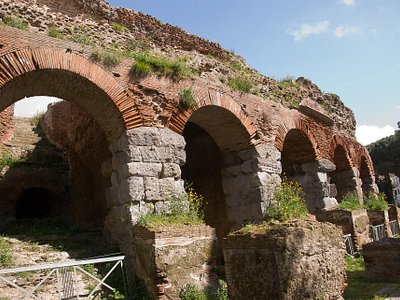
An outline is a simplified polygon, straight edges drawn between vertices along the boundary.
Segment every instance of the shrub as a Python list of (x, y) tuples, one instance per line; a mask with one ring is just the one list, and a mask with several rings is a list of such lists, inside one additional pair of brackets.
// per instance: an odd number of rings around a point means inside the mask
[(362, 208), (362, 204), (361, 206), (358, 195), (354, 192), (348, 192), (342, 199), (338, 206), (339, 209), (350, 210), (348, 211), (360, 209)]
[(138, 50), (144, 51), (148, 51), (151, 47), (148, 41), (147, 40), (139, 39), (133, 39), (126, 42), (126, 47), (128, 51), (134, 52)]
[(287, 95), (284, 97), (284, 101), (288, 106), (290, 108), (298, 108), (300, 104), (300, 100), (292, 96)]
[(0, 268), (4, 268), (11, 267), (13, 264), (12, 252), (12, 248), (10, 244), (2, 237), (0, 237)]
[(123, 32), (128, 30), (125, 26), (121, 24), (116, 22), (112, 22), (112, 24), (111, 24), (113, 29), (120, 32)]
[(98, 62), (102, 64), (107, 68), (110, 69), (115, 67), (119, 65), (120, 61), (120, 59), (117, 54), (106, 52), (102, 52), (96, 51), (91, 54), (90, 58), (94, 61)]
[(218, 286), (218, 290), (217, 299), (215, 300), (227, 300), (229, 299), (228, 294), (227, 283), (223, 280), (220, 279), (218, 282), (219, 288)]
[(207, 300), (207, 297), (204, 291), (201, 290), (201, 289), (194, 285), (190, 284), (188, 284), (180, 291), (179, 296), (181, 300)]
[(36, 111), (36, 112), (32, 117), (30, 120), (30, 124), (34, 127), (35, 127), (35, 128), (39, 126), (41, 118), (43, 117), (44, 113), (43, 111)]
[(14, 17), (4, 17), (2, 23), (5, 25), (16, 28), (21, 29), (27, 29), (28, 27), (28, 23), (18, 18)]
[(92, 38), (88, 32), (88, 28), (85, 26), (79, 26), (78, 28), (74, 28), (73, 30), (73, 34), (71, 35), (69, 39), (74, 42), (90, 46), (94, 46), (95, 44)]
[(299, 84), (298, 84), (293, 76), (289, 76), (289, 75), (278, 81), (278, 86), (283, 89), (290, 88), (300, 89), (299, 88)]
[(139, 225), (155, 228), (158, 228), (164, 225), (172, 224), (179, 225), (198, 225), (204, 223), (203, 214), (204, 198), (195, 192), (192, 188), (187, 188), (187, 194), (167, 196), (163, 201), (164, 203), (164, 208), (156, 213), (148, 213), (141, 216), (138, 221)]
[(15, 166), (23, 164), (27, 161), (27, 157), (21, 157), (17, 156), (11, 152), (9, 151), (3, 151), (5, 152), (1, 153), (0, 160), (0, 172), (6, 166)]
[(193, 96), (193, 93), (191, 88), (186, 88), (188, 89), (183, 89), (180, 95), (180, 104), (183, 108), (187, 109), (193, 106), (197, 103)]
[(386, 200), (386, 195), (383, 193), (376, 194), (374, 193), (369, 193), (364, 199), (365, 202), (364, 207), (365, 208), (368, 210), (378, 210), (382, 211), (390, 209)]
[(266, 208), (265, 214), (264, 216), (266, 220), (272, 220), (285, 221), (294, 218), (300, 218), (306, 216), (308, 213), (307, 207), (306, 207), (304, 195), (299, 183), (290, 181), (286, 178), (283, 178), (282, 183), (275, 188), (274, 196), (275, 202)]
[(131, 74), (136, 76), (141, 77), (147, 76), (151, 74), (158, 74), (158, 75), (170, 77), (174, 79), (182, 79), (189, 76), (193, 73), (186, 64), (185, 60), (180, 59), (176, 60), (170, 60), (164, 57), (151, 55), (146, 53), (134, 53), (133, 56), (135, 60), (131, 68)]
[(250, 80), (244, 77), (238, 76), (236, 77), (232, 77), (228, 79), (228, 86), (235, 90), (242, 91), (240, 92), (250, 93), (252, 90), (253, 86)]
[(64, 39), (64, 35), (54, 26), (50, 27), (48, 34), (51, 37), (63, 40)]

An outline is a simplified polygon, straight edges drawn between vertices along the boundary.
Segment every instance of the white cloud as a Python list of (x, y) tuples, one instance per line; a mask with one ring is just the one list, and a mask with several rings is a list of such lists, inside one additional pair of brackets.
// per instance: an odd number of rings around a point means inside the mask
[(351, 34), (355, 34), (359, 32), (360, 30), (360, 28), (359, 27), (344, 25), (346, 26), (340, 26), (335, 29), (334, 33), (336, 37), (341, 38)]
[(400, 105), (398, 105), (397, 104), (396, 109), (400, 110)]
[(355, 2), (355, 0), (339, 0), (340, 3), (350, 6), (354, 4)]
[(395, 129), (392, 126), (388, 125), (381, 127), (373, 125), (360, 125), (362, 126), (357, 126), (356, 131), (356, 135), (357, 141), (363, 145), (367, 145), (387, 136), (393, 135), (395, 133)]
[(327, 21), (320, 21), (322, 22), (317, 22), (313, 24), (309, 24), (305, 23), (301, 24), (298, 28), (292, 29), (291, 28), (286, 31), (293, 36), (294, 36), (294, 40), (298, 41), (303, 39), (313, 34), (319, 34), (327, 30), (329, 26), (329, 22)]
[(47, 109), (47, 105), (54, 102), (61, 101), (62, 100), (57, 98), (51, 97), (46, 97), (42, 96), (40, 97), (33, 97), (25, 98), (15, 103), (15, 107), (14, 114), (15, 116), (24, 117), (28, 117), (33, 116), (36, 112), (40, 112), (48, 110)]

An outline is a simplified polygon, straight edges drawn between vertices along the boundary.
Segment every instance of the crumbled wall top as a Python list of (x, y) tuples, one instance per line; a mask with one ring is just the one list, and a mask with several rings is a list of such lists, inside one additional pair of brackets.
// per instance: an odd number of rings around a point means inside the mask
[(188, 33), (177, 27), (163, 23), (151, 16), (123, 8), (113, 7), (103, 0), (3, 0), (0, 4), (0, 18), (10, 17), (17, 17), (29, 24), (29, 30), (47, 34), (52, 27), (56, 27), (65, 39), (76, 42), (83, 37), (89, 37), (90, 46), (98, 49), (116, 51), (123, 51), (130, 50), (130, 42), (135, 41), (136, 50), (144, 51), (174, 58), (186, 56), (188, 65), (195, 70), (199, 77), (206, 81), (220, 86), (227, 85), (230, 79), (236, 77), (245, 77), (252, 82), (254, 89), (250, 92), (257, 95), (260, 100), (268, 100), (292, 109), (298, 109), (302, 100), (307, 99), (314, 103), (310, 109), (304, 108), (305, 102), (300, 110), (305, 115), (311, 112), (310, 117), (326, 123), (331, 119), (334, 126), (337, 130), (353, 137), (355, 133), (355, 120), (352, 111), (343, 104), (339, 97), (333, 94), (324, 93), (314, 84), (309, 80), (302, 78), (297, 79), (289, 78), (279, 81), (266, 77), (247, 65), (243, 58), (224, 49), (218, 44)]

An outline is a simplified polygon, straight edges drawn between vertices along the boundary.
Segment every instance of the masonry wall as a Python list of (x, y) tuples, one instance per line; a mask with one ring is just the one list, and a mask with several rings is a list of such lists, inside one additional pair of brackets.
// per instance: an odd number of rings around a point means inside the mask
[(14, 109), (14, 105), (11, 105), (0, 113), (0, 142), (4, 143), (11, 139), (13, 135), (13, 121)]

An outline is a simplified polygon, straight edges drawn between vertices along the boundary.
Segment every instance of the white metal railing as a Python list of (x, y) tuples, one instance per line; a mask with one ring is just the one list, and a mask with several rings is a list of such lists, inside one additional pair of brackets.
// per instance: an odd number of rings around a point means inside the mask
[(381, 224), (379, 225), (371, 225), (372, 235), (373, 241), (378, 241), (386, 237), (385, 224)]
[(395, 236), (399, 235), (400, 231), (399, 224), (398, 220), (392, 220), (394, 221), (390, 221), (389, 223), (393, 236)]
[[(3, 281), (24, 294), (24, 299), (41, 299), (35, 294), (41, 286), (42, 287), (47, 280), (55, 277), (57, 284), (56, 284), (58, 299), (81, 299), (79, 293), (77, 286), (77, 273), (80, 272), (86, 275), (92, 279), (97, 283), (95, 287), (91, 289), (88, 295), (83, 296), (86, 299), (91, 299), (94, 295), (102, 286), (112, 291), (115, 289), (105, 282), (106, 280), (117, 267), (120, 266), (124, 283), (125, 293), (127, 292), (124, 270), (123, 265), (124, 255), (119, 255), (117, 256), (103, 257), (80, 260), (75, 260), (59, 263), (6, 269), (0, 270), (0, 281)], [(29, 290), (26, 288), (18, 285), (15, 280), (12, 280), (6, 277), (7, 276), (24, 272), (29, 272), (42, 271), (44, 270), (49, 270), (48, 274), (35, 286)], [(82, 268), (83, 265), (106, 263), (114, 263), (114, 264), (103, 278), (99, 278)]]
[(343, 239), (346, 247), (346, 253), (349, 255), (353, 256), (355, 253), (354, 246), (351, 234), (345, 234), (347, 235), (343, 235)]

